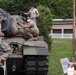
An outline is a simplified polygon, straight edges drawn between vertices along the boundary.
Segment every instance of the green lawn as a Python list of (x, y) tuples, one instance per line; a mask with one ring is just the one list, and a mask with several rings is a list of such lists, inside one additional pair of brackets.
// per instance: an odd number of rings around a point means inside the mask
[[(62, 70), (61, 64), (60, 63), (60, 59), (67, 57), (68, 57), (70, 61), (72, 61), (73, 53), (73, 47), (72, 49), (73, 46), (72, 39), (53, 39), (52, 46), (52, 48), (49, 54), (49, 70), (48, 75), (64, 75), (64, 74)], [(66, 75), (66, 74), (65, 73), (65, 75)]]

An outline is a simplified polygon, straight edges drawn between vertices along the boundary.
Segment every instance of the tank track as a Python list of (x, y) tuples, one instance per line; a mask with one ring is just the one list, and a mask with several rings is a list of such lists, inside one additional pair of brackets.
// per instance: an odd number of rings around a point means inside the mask
[(43, 55), (39, 56), (24, 56), (24, 63), (25, 75), (47, 75), (48, 71), (48, 61), (47, 56), (41, 56)]

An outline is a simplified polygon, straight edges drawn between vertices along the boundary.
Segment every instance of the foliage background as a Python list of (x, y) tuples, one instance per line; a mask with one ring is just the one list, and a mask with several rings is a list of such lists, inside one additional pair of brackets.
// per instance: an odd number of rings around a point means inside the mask
[(32, 2), (35, 6), (35, 7), (39, 7), (37, 6), (42, 5), (49, 8), (53, 16), (53, 18), (65, 18), (63, 19), (68, 18), (72, 18), (72, 0), (0, 0), (0, 7), (9, 12), (19, 12), (23, 11), (27, 12), (29, 10), (29, 6)]

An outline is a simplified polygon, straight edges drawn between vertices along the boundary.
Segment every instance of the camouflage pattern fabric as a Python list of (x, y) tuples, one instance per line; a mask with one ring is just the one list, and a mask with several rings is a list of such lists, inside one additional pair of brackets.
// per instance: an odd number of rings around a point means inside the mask
[(0, 38), (0, 58), (4, 60), (6, 60), (11, 53), (12, 55), (12, 48), (5, 42)]
[(7, 12), (0, 8), (0, 13), (2, 17), (0, 18), (2, 19), (1, 22), (1, 26), (2, 32), (6, 35), (4, 36), (9, 36), (13, 35), (14, 27), (13, 26), (14, 20), (8, 12), (7, 14)]

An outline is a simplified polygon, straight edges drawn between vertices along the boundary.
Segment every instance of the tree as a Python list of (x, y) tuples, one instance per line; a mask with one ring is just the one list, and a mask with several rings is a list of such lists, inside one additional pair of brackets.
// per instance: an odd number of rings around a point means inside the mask
[(44, 36), (44, 40), (48, 43), (49, 49), (51, 48), (51, 40), (49, 36), (49, 32), (51, 31), (52, 21), (52, 15), (49, 8), (41, 5), (37, 7), (38, 11), (39, 9), (40, 15), (37, 20), (37, 24), (40, 31), (40, 35), (43, 36)]
[(0, 8), (2, 8), (7, 11), (10, 12), (19, 12), (23, 11), (27, 12), (28, 8), (29, 10), (29, 6), (32, 2), (37, 8), (37, 6), (42, 5), (49, 8), (52, 14), (53, 14), (53, 18), (72, 18), (72, 0), (0, 0)]
[(72, 0), (59, 0), (55, 1), (57, 0), (53, 0), (49, 1), (51, 0), (45, 0), (48, 2), (46, 2), (48, 7), (49, 7), (53, 15), (54, 15), (53, 18), (72, 18)]

